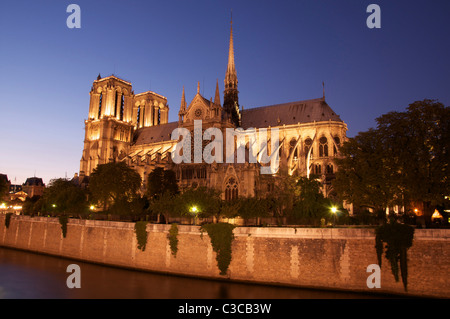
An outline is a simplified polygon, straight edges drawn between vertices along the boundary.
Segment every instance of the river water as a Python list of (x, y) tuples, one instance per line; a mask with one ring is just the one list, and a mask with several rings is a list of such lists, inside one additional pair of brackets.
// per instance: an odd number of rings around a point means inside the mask
[[(165, 299), (361, 299), (387, 297), (377, 295), (281, 287), (190, 278), (123, 269), (88, 263), (57, 257), (0, 247), (0, 298), (5, 299)], [(66, 271), (69, 264), (77, 264), (80, 268), (81, 288), (68, 288), (66, 282), (71, 273)]]

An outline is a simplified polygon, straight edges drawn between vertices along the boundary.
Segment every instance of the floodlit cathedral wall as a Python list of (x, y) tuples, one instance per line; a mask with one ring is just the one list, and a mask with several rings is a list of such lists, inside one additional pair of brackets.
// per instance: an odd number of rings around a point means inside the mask
[[(287, 174), (297, 176), (317, 175), (322, 180), (324, 196), (332, 196), (331, 181), (334, 177), (336, 169), (334, 158), (339, 155), (339, 148), (346, 139), (347, 126), (331, 108), (327, 103), (324, 96), (320, 98), (289, 103), (244, 109), (239, 104), (237, 87), (238, 83), (234, 60), (233, 34), (230, 30), (230, 46), (222, 105), (217, 81), (214, 99), (207, 99), (200, 94), (200, 87), (198, 83), (197, 92), (188, 106), (183, 88), (178, 122), (168, 122), (169, 109), (166, 97), (150, 91), (135, 94), (130, 83), (113, 75), (95, 80), (90, 93), (89, 117), (85, 122), (85, 136), (83, 153), (80, 165), (80, 176), (89, 176), (97, 165), (111, 162), (124, 161), (138, 172), (145, 183), (148, 176), (155, 167), (175, 170), (180, 188), (200, 186), (212, 187), (222, 192), (223, 199), (230, 199), (240, 196), (251, 196), (260, 195), (273, 190), (273, 182), (262, 181), (263, 177), (260, 172), (261, 163), (254, 163), (247, 160), (243, 163), (234, 162), (212, 163), (173, 163), (171, 156), (178, 141), (171, 140), (172, 131), (177, 128), (185, 128), (193, 134), (195, 120), (202, 120), (202, 131), (212, 127), (222, 131), (225, 155), (226, 133), (227, 128), (267, 130), (269, 138), (271, 130), (279, 129), (279, 171), (276, 175)], [(242, 146), (237, 140), (233, 142), (235, 148), (245, 147), (248, 154), (248, 141)], [(210, 141), (204, 140), (195, 141), (193, 137), (192, 143), (199, 142), (205, 147)], [(274, 151), (268, 142), (269, 155)]]

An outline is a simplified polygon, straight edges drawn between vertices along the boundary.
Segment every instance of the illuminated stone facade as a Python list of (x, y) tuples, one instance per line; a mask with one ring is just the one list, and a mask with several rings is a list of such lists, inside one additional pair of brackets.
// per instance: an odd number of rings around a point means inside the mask
[[(262, 196), (266, 193), (275, 190), (276, 175), (286, 174), (301, 176), (312, 174), (317, 174), (323, 182), (323, 191), (326, 196), (331, 194), (330, 183), (336, 170), (333, 160), (338, 154), (340, 146), (346, 138), (347, 126), (325, 101), (325, 95), (321, 98), (261, 107), (240, 108), (238, 98), (238, 83), (234, 60), (233, 32), (231, 28), (228, 62), (224, 84), (224, 101), (221, 105), (219, 86), (217, 81), (214, 97), (208, 100), (200, 94), (200, 85), (198, 84), (197, 93), (188, 105), (183, 88), (178, 122), (168, 122), (168, 113), (169, 109), (166, 98), (152, 91), (134, 94), (131, 83), (114, 76), (103, 78), (99, 76), (93, 84), (90, 94), (89, 118), (85, 122), (86, 129), (83, 154), (80, 167), (80, 176), (89, 176), (97, 165), (115, 161), (124, 161), (138, 172), (145, 182), (149, 173), (156, 167), (175, 170), (181, 189), (193, 186), (207, 186), (221, 191), (224, 199), (230, 199), (240, 196)], [(171, 155), (178, 141), (170, 139), (175, 128), (185, 128), (193, 134), (195, 120), (202, 120), (202, 131), (214, 126), (222, 131), (226, 145), (226, 128), (267, 129), (270, 139), (270, 130), (277, 128), (279, 132), (279, 171), (271, 181), (269, 176), (262, 176), (260, 170), (261, 164), (247, 161), (243, 163), (186, 163), (174, 164)], [(238, 146), (234, 140), (235, 148), (243, 147), (248, 151), (248, 142)], [(201, 138), (198, 142), (205, 146), (210, 142)], [(268, 144), (269, 155), (273, 151)]]

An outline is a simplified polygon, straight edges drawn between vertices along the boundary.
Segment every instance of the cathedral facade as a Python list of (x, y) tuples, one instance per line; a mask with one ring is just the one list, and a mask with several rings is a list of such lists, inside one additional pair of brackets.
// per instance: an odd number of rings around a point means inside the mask
[[(217, 81), (214, 100), (203, 97), (198, 86), (196, 95), (188, 104), (185, 98), (185, 93), (183, 88), (178, 121), (168, 122), (169, 109), (166, 97), (151, 91), (135, 94), (130, 83), (113, 75), (103, 78), (99, 75), (93, 84), (90, 94), (89, 116), (85, 123), (85, 134), (83, 154), (80, 163), (80, 177), (89, 176), (98, 165), (118, 161), (124, 161), (141, 175), (145, 185), (148, 176), (155, 167), (175, 170), (180, 190), (188, 187), (205, 186), (219, 190), (225, 200), (237, 198), (239, 196), (259, 196), (275, 190), (275, 178), (284, 174), (299, 176), (317, 175), (322, 182), (324, 195), (328, 196), (332, 193), (331, 184), (336, 168), (333, 160), (339, 153), (340, 146), (346, 139), (347, 126), (325, 101), (325, 96), (315, 99), (244, 109), (239, 106), (238, 80), (235, 66), (233, 36), (232, 26), (230, 32), (228, 63), (224, 80), (223, 103)], [(172, 139), (173, 131), (180, 128), (190, 131), (191, 145), (200, 144), (203, 150), (210, 142), (202, 137), (207, 128), (214, 128), (223, 132), (224, 141), (222, 150), (225, 155), (225, 145), (233, 144), (235, 150), (242, 149), (245, 153), (245, 161), (216, 161), (209, 163), (202, 161), (187, 161), (175, 164), (173, 156), (180, 144), (180, 140)], [(249, 157), (251, 139), (226, 136), (226, 129), (247, 132), (267, 132), (268, 138), (266, 149), (261, 151), (270, 155), (276, 154), (278, 171), (273, 172), (273, 182), (261, 173), (262, 161), (250, 161)], [(277, 131), (277, 144), (271, 143), (271, 132)], [(194, 127), (201, 121), (201, 135), (194, 133)]]

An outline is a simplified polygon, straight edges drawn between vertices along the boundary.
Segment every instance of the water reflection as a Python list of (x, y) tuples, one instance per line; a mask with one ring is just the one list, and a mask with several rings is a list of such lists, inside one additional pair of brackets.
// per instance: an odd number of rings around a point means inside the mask
[[(268, 286), (205, 280), (150, 273), (91, 264), (72, 260), (4, 248), (0, 248), (0, 298), (13, 299), (25, 298), (30, 299), (95, 299), (99, 298), (110, 299), (205, 299), (302, 299), (319, 298), (323, 299), (350, 298), (373, 298), (377, 296), (361, 294)], [(71, 274), (66, 272), (67, 266), (73, 263), (79, 264), (81, 271), (81, 289), (69, 289), (66, 285), (66, 279)]]

